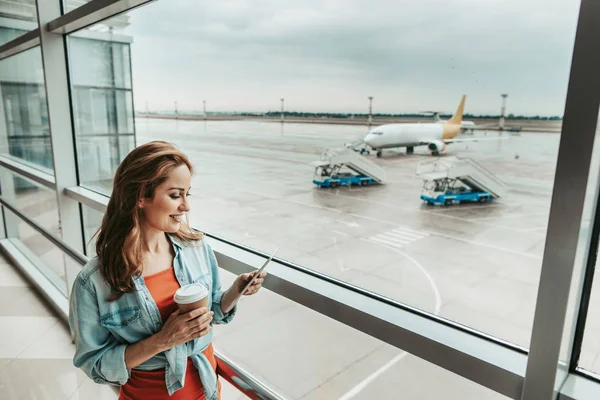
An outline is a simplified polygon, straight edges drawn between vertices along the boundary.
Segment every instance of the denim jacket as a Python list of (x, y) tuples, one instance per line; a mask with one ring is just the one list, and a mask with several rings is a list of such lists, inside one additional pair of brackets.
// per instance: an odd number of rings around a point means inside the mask
[[(73, 362), (75, 366), (82, 369), (96, 383), (119, 385), (125, 384), (130, 376), (130, 372), (126, 367), (124, 356), (126, 346), (142, 340), (156, 333), (161, 329), (162, 323), (158, 308), (146, 286), (143, 277), (133, 278), (137, 290), (123, 295), (120, 299), (109, 302), (110, 289), (100, 271), (97, 256), (89, 261), (79, 273), (73, 285), (70, 301), (69, 323), (75, 339), (76, 351)], [(209, 305), (214, 314), (212, 323), (221, 324), (228, 323), (234, 316), (237, 306), (225, 315), (221, 309), (221, 300), (224, 292), (221, 288), (217, 262), (213, 251), (205, 239), (185, 244), (178, 242), (176, 238), (169, 236), (175, 253), (174, 266), (175, 275), (180, 285), (199, 283), (205, 285), (209, 290)], [(208, 400), (215, 400), (218, 396), (217, 377), (209, 362), (202, 352), (212, 342), (212, 331), (206, 335), (158, 354), (135, 368), (139, 370), (153, 370), (165, 368), (166, 387), (170, 396), (183, 387), (186, 373), (187, 358), (191, 357), (193, 363), (198, 370)]]

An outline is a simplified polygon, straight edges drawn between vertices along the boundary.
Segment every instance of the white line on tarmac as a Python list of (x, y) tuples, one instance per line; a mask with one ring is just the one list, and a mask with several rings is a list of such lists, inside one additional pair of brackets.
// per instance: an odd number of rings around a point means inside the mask
[(413, 233), (417, 231), (412, 231), (408, 229), (402, 228), (397, 228), (389, 232), (392, 232), (410, 237), (419, 239), (424, 238), (428, 236), (430, 236), (430, 234), (424, 232), (418, 233)]
[(335, 230), (330, 231), (332, 232), (343, 236), (349, 237), (349, 235), (347, 233)]
[(436, 315), (439, 313), (441, 306), (441, 295), (437, 286), (433, 278), (426, 269), (417, 261), (412, 257), (405, 253), (395, 248), (379, 243), (374, 242), (369, 239), (361, 238), (360, 240), (368, 242), (382, 246), (387, 248), (401, 255), (409, 260), (424, 274), (428, 281), (434, 293), (435, 298), (434, 315)]
[[(444, 211), (463, 211), (466, 209), (452, 208), (445, 208), (438, 211), (432, 210), (427, 211), (425, 210), (418, 210), (419, 213), (429, 214), (451, 219), (492, 227), (493, 228), (510, 230), (518, 232), (525, 232), (524, 230), (508, 226), (493, 224), (451, 215), (447, 215)], [(364, 199), (353, 196), (344, 195), (339, 193), (339, 189), (336, 189), (335, 195), (329, 192), (319, 192), (332, 196), (336, 196), (349, 198), (354, 200), (366, 202), (407, 211), (415, 211), (415, 209), (398, 205), (366, 199)], [(484, 206), (478, 205), (476, 209), (487, 208), (496, 208), (500, 205), (490, 205)]]
[[(259, 193), (233, 187), (231, 189), (256, 195), (276, 200), (300, 205), (312, 208), (323, 209), (342, 214), (350, 215), (357, 218), (373, 221), (383, 224), (398, 227), (397, 223), (392, 222), (348, 212), (329, 207), (312, 204), (308, 204), (298, 201), (270, 196), (263, 193)], [(478, 246), (485, 247), (515, 255), (537, 259), (541, 259), (541, 256), (521, 252), (493, 245), (461, 238), (432, 231), (421, 231), (433, 235)]]
[(420, 239), (424, 238), (425, 237), (417, 238), (403, 235), (395, 233), (391, 231), (387, 231), (387, 232), (380, 233), (374, 236), (375, 237), (379, 237), (387, 239), (399, 241), (404, 243), (405, 244), (411, 243), (419, 240)]
[(430, 234), (424, 231), (421, 231), (410, 229), (406, 227), (402, 226), (398, 226), (396, 230), (395, 228), (396, 231), (400, 230), (409, 232), (422, 236), (427, 236)]
[(403, 245), (407, 244), (410, 242), (393, 241), (388, 239), (376, 237), (371, 239), (372, 240), (375, 242), (376, 242), (392, 246), (397, 247), (403, 247)]
[(379, 236), (393, 238), (400, 240), (405, 240), (411, 242), (413, 242), (423, 238), (425, 238), (425, 236), (420, 237), (416, 237), (405, 235), (396, 232), (390, 231), (389, 231), (376, 235)]
[(332, 239), (334, 243), (334, 248), (336, 251), (338, 255), (338, 259), (337, 260), (340, 271), (344, 272), (349, 270), (353, 268), (350, 268), (346, 267), (343, 261), (338, 247), (336, 238), (334, 237), (332, 237)]
[(509, 214), (504, 216), (484, 217), (467, 219), (470, 221), (479, 221), (491, 219), (508, 219), (519, 218), (537, 216), (546, 216), (549, 214), (547, 213), (523, 213), (519, 214)]
[[(338, 400), (350, 400), (363, 390), (371, 383), (403, 358), (409, 353), (403, 351), (372, 374), (360, 382), (349, 391), (339, 398)], [(433, 290), (435, 297), (435, 309), (434, 314), (437, 315), (441, 307), (441, 296), (437, 287), (433, 279), (426, 269), (413, 258), (405, 253), (400, 251), (395, 248), (379, 243), (374, 242), (370, 240), (361, 238), (361, 240), (375, 244), (378, 244), (402, 255), (414, 263), (424, 274), (428, 280)]]
[(348, 400), (353, 398), (359, 393), (367, 386), (378, 377), (389, 369), (408, 354), (407, 352), (403, 351), (398, 355), (374, 373), (369, 376), (338, 399), (339, 400)]
[[(470, 219), (446, 214), (451, 211), (463, 211), (465, 209), (448, 207), (449, 208), (439, 208), (436, 210), (419, 210), (420, 213), (424, 213), (441, 216), (449, 219), (453, 219), (476, 224), (487, 226), (492, 228), (510, 230), (518, 232), (533, 234), (541, 234), (535, 230), (523, 229), (507, 226), (488, 223), (481, 221), (478, 218)], [(341, 193), (339, 188), (336, 188), (332, 194), (331, 191), (322, 191), (321, 193), (329, 195), (349, 198), (355, 200), (381, 205), (388, 207), (410, 211), (415, 211), (411, 208), (405, 207), (387, 203), (345, 195)], [(487, 208), (485, 209), (502, 207), (503, 203), (500, 202), (496, 202), (495, 204), (477, 205), (477, 209)], [(255, 181), (263, 182), (262, 178)], [(487, 217), (492, 219), (495, 217)]]

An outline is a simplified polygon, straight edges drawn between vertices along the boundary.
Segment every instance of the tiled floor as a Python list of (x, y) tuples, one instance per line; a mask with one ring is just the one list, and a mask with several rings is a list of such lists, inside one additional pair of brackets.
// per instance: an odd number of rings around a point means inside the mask
[[(116, 394), (110, 387), (96, 384), (87, 377), (84, 373), (73, 366), (72, 361), (74, 346), (71, 342), (68, 328), (64, 322), (58, 318), (37, 294), (26, 279), (11, 265), (4, 259), (0, 257), (0, 399), (5, 400), (27, 400), (31, 399), (58, 400), (102, 400), (117, 399)], [(243, 398), (240, 392), (222, 380), (223, 387), (222, 400)]]

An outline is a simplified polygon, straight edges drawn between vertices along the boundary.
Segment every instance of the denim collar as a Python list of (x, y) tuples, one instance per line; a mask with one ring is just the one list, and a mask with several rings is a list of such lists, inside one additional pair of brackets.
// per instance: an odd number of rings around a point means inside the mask
[(185, 247), (175, 236), (171, 234), (167, 234), (167, 236), (171, 242), (175, 250), (176, 254)]

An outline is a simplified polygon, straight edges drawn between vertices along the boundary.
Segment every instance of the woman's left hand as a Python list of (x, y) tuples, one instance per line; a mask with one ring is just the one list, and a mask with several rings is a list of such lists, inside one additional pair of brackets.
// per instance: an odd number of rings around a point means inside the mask
[[(237, 277), (234, 283), (235, 288), (237, 293), (241, 292), (249, 281), (255, 276), (258, 271), (252, 271), (254, 272), (242, 274)], [(263, 271), (246, 291), (242, 295), (252, 295), (257, 293), (262, 286), (266, 272)]]

